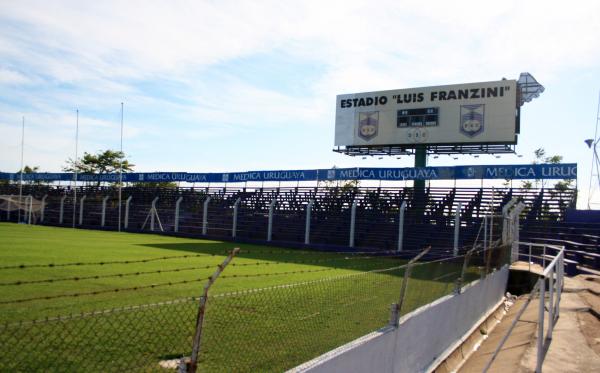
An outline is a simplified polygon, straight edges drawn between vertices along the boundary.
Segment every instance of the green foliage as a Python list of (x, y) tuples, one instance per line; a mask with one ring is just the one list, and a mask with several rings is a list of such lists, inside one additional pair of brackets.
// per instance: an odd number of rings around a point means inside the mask
[(526, 180), (521, 182), (521, 188), (527, 189), (531, 189), (533, 186), (532, 182), (530, 180)]
[[(37, 173), (39, 170), (39, 166), (34, 166), (32, 167), (26, 164), (23, 168), (23, 174), (30, 174)], [(44, 182), (38, 180), (36, 181), (24, 181), (25, 184), (36, 185), (40, 185)], [(21, 173), (21, 169), (16, 172), (17, 174)]]
[[(132, 172), (135, 165), (130, 163), (125, 157), (124, 152), (107, 149), (109, 150), (100, 151), (95, 154), (85, 152), (82, 158), (77, 161), (69, 158), (63, 168), (64, 172), (72, 172), (92, 174), (106, 174), (119, 172), (122, 163), (122, 171), (125, 173)], [(96, 185), (100, 185), (99, 180)]]
[(178, 186), (176, 182), (136, 182), (135, 185), (136, 187), (147, 188), (177, 188), (177, 185)]
[(62, 169), (67, 172), (73, 172), (97, 174), (104, 174), (118, 172), (120, 168), (121, 158), (123, 163), (123, 172), (129, 172), (133, 171), (134, 164), (129, 163), (123, 152), (111, 150), (100, 151), (94, 155), (85, 151), (82, 158), (77, 162), (70, 158), (67, 161), (67, 165)]
[[(336, 190), (338, 193), (343, 194), (350, 192), (354, 190), (360, 186), (360, 180), (324, 180), (323, 183), (326, 189), (330, 190), (328, 191)], [(338, 168), (334, 165), (332, 169)]]
[[(559, 155), (547, 156), (544, 148), (539, 148), (534, 151), (534, 158), (533, 164), (560, 164), (563, 160), (563, 156)], [(559, 191), (565, 191), (573, 187), (573, 180), (568, 179), (561, 181), (557, 182), (554, 186), (555, 189)], [(527, 181), (522, 182), (522, 187), (527, 189), (531, 188), (531, 182)], [(538, 187), (538, 184), (542, 181), (539, 179), (535, 179), (535, 186)], [(541, 183), (543, 188), (545, 185), (545, 181)]]
[[(30, 167), (29, 165), (25, 165), (24, 169), (23, 167), (23, 172), (24, 174), (28, 174), (37, 173), (39, 170), (39, 166)], [(19, 173), (22, 171), (20, 170), (16, 172)]]

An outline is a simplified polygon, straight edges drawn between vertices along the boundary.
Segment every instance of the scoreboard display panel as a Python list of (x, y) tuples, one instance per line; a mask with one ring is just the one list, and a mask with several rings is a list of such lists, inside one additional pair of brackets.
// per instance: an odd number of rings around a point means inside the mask
[(397, 127), (411, 127), (434, 126), (438, 126), (438, 107), (434, 108), (410, 109), (397, 110)]
[(517, 139), (517, 82), (513, 80), (502, 80), (498, 81), (372, 92), (338, 95), (336, 105), (335, 146), (365, 146), (429, 144), (435, 145), (452, 144), (515, 144)]

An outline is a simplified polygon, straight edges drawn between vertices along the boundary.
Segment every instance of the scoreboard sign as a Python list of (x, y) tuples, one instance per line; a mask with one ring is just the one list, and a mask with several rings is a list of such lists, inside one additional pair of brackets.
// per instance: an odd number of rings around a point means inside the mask
[(517, 139), (517, 82), (512, 80), (395, 90), (338, 95), (336, 105), (335, 146), (371, 146), (394, 145), (413, 146), (417, 144), (445, 145), (452, 144), (515, 144)]

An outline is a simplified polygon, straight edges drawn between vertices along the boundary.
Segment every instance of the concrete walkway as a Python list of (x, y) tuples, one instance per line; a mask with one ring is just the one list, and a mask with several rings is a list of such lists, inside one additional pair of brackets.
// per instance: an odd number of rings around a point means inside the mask
[[(600, 322), (596, 315), (600, 315), (600, 276), (579, 276), (575, 278), (566, 278), (560, 309), (560, 316), (554, 328), (553, 338), (547, 350), (542, 368), (543, 372), (558, 373), (600, 372)], [(535, 372), (537, 349), (536, 342), (539, 299), (533, 299), (516, 325), (512, 333), (496, 358), (489, 371), (502, 373), (515, 372)], [(525, 295), (514, 304), (500, 323), (478, 349), (461, 368), (459, 372), (481, 372), (487, 363), (525, 302)], [(545, 328), (549, 324), (545, 319)]]
[[(537, 304), (535, 300), (530, 303), (513, 330), (510, 336), (496, 358), (489, 372), (496, 372), (505, 373), (518, 371), (522, 360), (525, 354), (530, 347), (535, 336), (537, 324)], [(522, 297), (511, 307), (500, 323), (491, 333), (478, 349), (466, 362), (459, 371), (465, 373), (478, 372), (482, 372), (485, 367), (491, 358), (494, 352), (507, 332), (514, 319), (525, 303), (526, 298)]]

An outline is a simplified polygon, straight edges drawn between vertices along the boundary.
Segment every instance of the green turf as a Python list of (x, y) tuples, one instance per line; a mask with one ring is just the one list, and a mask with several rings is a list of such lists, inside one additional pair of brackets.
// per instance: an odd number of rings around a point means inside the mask
[[(3, 346), (0, 356), (0, 370), (88, 371), (159, 370), (158, 360), (189, 355), (197, 310), (197, 299), (208, 277), (234, 246), (243, 249), (210, 291), (200, 364), (205, 371), (283, 371), (385, 325), (389, 317), (390, 304), (397, 301), (403, 274), (402, 268), (374, 274), (367, 271), (398, 266), (403, 261), (387, 258), (358, 258), (341, 254), (322, 253), (155, 235), (94, 231), (0, 223), (0, 267), (24, 265), (24, 268), (0, 269), (0, 302), (45, 297), (190, 281), (185, 284), (106, 293), (45, 299), (0, 305), (0, 341)], [(403, 313), (451, 292), (459, 264), (444, 265), (436, 263), (415, 268)], [(193, 257), (124, 264), (59, 266), (64, 263), (136, 260), (185, 255)], [(97, 279), (59, 281), (17, 285), (13, 283), (89, 276), (101, 276)], [(61, 319), (17, 324), (23, 321), (37, 320), (66, 315)], [(100, 315), (86, 315), (81, 313), (118, 308)], [(32, 264), (57, 264), (53, 267), (26, 267)], [(168, 303), (137, 308), (126, 307), (158, 303)], [(126, 274), (121, 277), (101, 277), (116, 274)], [(270, 287), (260, 291), (242, 291)], [(159, 270), (163, 273), (142, 274)]]

